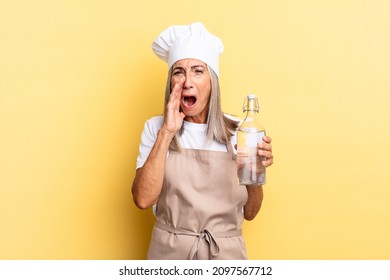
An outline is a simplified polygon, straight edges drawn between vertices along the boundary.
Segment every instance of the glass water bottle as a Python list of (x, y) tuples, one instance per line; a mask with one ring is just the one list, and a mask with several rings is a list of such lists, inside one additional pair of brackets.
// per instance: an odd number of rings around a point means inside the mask
[(237, 173), (240, 185), (261, 185), (265, 184), (266, 170), (262, 163), (263, 160), (265, 160), (264, 156), (258, 155), (258, 148), (257, 144), (262, 141), (262, 138), (265, 134), (265, 130), (260, 121), (259, 112), (259, 106), (257, 97), (253, 94), (248, 94), (243, 105), (243, 112), (246, 112), (246, 116), (239, 128), (237, 134)]

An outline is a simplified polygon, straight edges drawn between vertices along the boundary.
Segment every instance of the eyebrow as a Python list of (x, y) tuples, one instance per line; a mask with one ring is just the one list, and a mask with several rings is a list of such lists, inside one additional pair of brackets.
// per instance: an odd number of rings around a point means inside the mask
[[(190, 67), (191, 69), (200, 67), (205, 68), (207, 68), (203, 65), (194, 65)], [(181, 66), (175, 66), (173, 69), (173, 70), (180, 69), (184, 70), (185, 68)]]

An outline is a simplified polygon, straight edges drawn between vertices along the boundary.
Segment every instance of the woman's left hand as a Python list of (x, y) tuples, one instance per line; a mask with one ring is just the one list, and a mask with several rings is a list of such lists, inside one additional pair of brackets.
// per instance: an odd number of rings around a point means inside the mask
[(258, 154), (265, 157), (265, 160), (262, 161), (262, 164), (266, 167), (271, 166), (273, 163), (272, 144), (271, 146), (272, 139), (268, 136), (263, 136), (262, 140), (259, 144), (258, 142)]

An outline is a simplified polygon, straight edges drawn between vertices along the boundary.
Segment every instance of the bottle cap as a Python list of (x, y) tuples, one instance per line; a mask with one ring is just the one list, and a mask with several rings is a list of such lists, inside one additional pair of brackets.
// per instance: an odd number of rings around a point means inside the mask
[[(257, 98), (258, 97), (254, 94), (248, 94), (246, 99), (244, 101), (243, 108), (242, 106), (244, 112), (252, 110), (256, 112), (259, 112), (259, 106)], [(251, 100), (254, 100), (250, 103), (252, 103), (254, 104), (252, 108), (249, 108), (249, 104)]]
[(255, 94), (248, 94), (247, 97), (249, 99), (256, 99), (257, 98)]

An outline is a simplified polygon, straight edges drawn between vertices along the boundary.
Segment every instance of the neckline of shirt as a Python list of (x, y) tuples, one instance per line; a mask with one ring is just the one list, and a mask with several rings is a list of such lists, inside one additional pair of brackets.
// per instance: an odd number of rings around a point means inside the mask
[(207, 124), (202, 124), (190, 122), (184, 120), (184, 122), (183, 123), (185, 128), (188, 128), (194, 130), (202, 131), (206, 131), (207, 127)]

